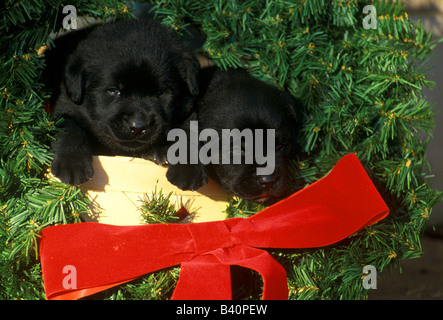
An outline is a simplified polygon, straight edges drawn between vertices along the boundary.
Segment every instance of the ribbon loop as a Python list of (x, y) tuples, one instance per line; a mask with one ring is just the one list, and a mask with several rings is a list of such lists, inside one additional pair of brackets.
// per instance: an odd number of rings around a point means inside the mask
[(282, 300), (288, 298), (288, 293), (286, 271), (268, 252), (263, 250), (241, 245), (237, 245), (226, 250), (221, 248), (204, 255), (198, 256), (191, 260), (181, 264), (179, 279), (176, 288), (172, 297), (173, 300), (196, 299), (225, 300), (232, 299), (232, 295), (230, 277), (230, 265), (236, 265), (251, 269), (259, 273), (263, 279), (263, 299), (268, 300)]
[(219, 259), (222, 264), (237, 265), (257, 271), (263, 277), (263, 300), (284, 300), (288, 298), (288, 292), (286, 272), (285, 270), (267, 251), (246, 246), (238, 245), (227, 250), (217, 250), (212, 253)]
[[(255, 270), (263, 276), (263, 299), (287, 299), (288, 293), (285, 270), (268, 252), (259, 248), (296, 248), (319, 247), (332, 244), (349, 236), (364, 227), (377, 222), (388, 215), (389, 210), (355, 155), (351, 154), (342, 158), (328, 175), (300, 191), (248, 218), (234, 218), (221, 221), (182, 225), (178, 224), (166, 225), (162, 224), (138, 226), (114, 226), (95, 223), (83, 223), (48, 227), (41, 232), (40, 245), (41, 264), (47, 299), (68, 299), (79, 298), (115, 286), (160, 269), (181, 264), (182, 269), (173, 299), (230, 299), (230, 265), (238, 265)], [(77, 284), (72, 287), (65, 287), (63, 270), (66, 265), (73, 266), (77, 273)]]

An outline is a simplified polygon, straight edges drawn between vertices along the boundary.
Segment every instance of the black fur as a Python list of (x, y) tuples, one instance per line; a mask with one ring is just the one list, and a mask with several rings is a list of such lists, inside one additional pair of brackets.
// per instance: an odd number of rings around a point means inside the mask
[(215, 129), (221, 137), (222, 129), (232, 129), (237, 128), (241, 131), (246, 128), (253, 130), (258, 129), (275, 129), (275, 172), (270, 176), (256, 176), (257, 163), (251, 164), (239, 164), (179, 165), (170, 166), (166, 175), (170, 182), (183, 189), (197, 189), (207, 183), (207, 175), (216, 181), (228, 192), (245, 199), (262, 202), (275, 198), (283, 194), (287, 187), (289, 178), (288, 163), (291, 159), (295, 159), (299, 152), (299, 148), (296, 141), (299, 128), (298, 118), (296, 112), (300, 107), (299, 102), (288, 93), (256, 79), (243, 70), (222, 71), (216, 68), (210, 68), (201, 70), (200, 79), (201, 94), (196, 103), (196, 112), (190, 120), (198, 120), (198, 131), (208, 128)]
[(54, 108), (54, 118), (63, 118), (62, 127), (66, 133), (57, 136), (54, 146), (54, 159), (51, 172), (63, 182), (75, 185), (81, 184), (93, 176), (92, 155), (97, 153), (113, 155), (140, 156), (161, 163), (165, 163), (167, 146), (166, 135), (170, 129), (181, 125), (193, 110), (193, 97), (199, 93), (198, 78), (199, 64), (192, 51), (166, 27), (153, 20), (133, 20), (107, 24), (96, 28), (80, 42), (67, 59), (59, 95)]

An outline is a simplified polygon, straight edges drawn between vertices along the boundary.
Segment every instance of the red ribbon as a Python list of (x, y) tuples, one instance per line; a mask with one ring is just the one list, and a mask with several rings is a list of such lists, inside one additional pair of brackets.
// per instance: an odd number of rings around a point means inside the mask
[[(116, 226), (97, 223), (84, 223), (52, 226), (44, 229), (41, 234), (40, 249), (42, 270), (47, 299), (77, 299), (132, 280), (145, 274), (170, 266), (181, 265), (179, 279), (172, 299), (232, 299), (230, 275), (230, 265), (237, 265), (256, 270), (263, 278), (263, 299), (288, 299), (288, 290), (285, 270), (268, 252), (257, 248), (301, 248), (320, 247), (332, 244), (386, 217), (389, 210), (355, 155), (349, 154), (341, 159), (327, 176), (285, 199), (248, 218), (233, 218), (222, 221), (188, 224), (159, 224), (136, 226)], [(66, 279), (71, 275), (71, 283), (67, 286)], [(66, 273), (66, 265), (72, 274)]]

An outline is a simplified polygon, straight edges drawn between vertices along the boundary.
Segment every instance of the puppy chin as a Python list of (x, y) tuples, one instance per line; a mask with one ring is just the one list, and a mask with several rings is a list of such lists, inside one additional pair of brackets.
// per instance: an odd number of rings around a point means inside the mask
[(261, 203), (267, 203), (282, 196), (285, 192), (286, 188), (286, 184), (277, 187), (273, 187), (267, 190), (263, 190), (262, 188), (258, 186), (255, 188), (250, 188), (250, 186), (254, 184), (249, 184), (249, 187), (249, 188), (241, 188), (235, 187), (230, 190), (231, 193), (243, 199), (254, 202)]
[(148, 150), (152, 148), (157, 141), (162, 140), (161, 137), (163, 130), (162, 128), (147, 128), (146, 133), (137, 135), (132, 135), (127, 132), (121, 132), (121, 130), (113, 128), (110, 124), (105, 131), (106, 133), (99, 136), (103, 137), (101, 142), (115, 152), (122, 152), (126, 154), (138, 155), (144, 153)]
[(283, 195), (285, 190), (283, 189), (279, 192), (272, 192), (268, 193), (268, 192), (263, 193), (258, 196), (247, 198), (245, 197), (246, 200), (263, 204), (268, 203), (273, 200), (277, 199)]
[(263, 194), (258, 197), (247, 199), (248, 198), (244, 198), (249, 201), (256, 202), (262, 204), (266, 203), (269, 200), (273, 197), (268, 194)]
[(231, 189), (231, 193), (237, 196), (246, 200), (263, 204), (271, 203), (279, 199), (284, 195), (288, 185), (288, 179), (285, 178), (285, 176), (280, 176), (278, 181), (275, 182), (271, 187), (267, 189), (263, 189), (261, 185), (257, 184), (257, 180), (251, 181), (251, 180), (240, 183), (236, 185)]

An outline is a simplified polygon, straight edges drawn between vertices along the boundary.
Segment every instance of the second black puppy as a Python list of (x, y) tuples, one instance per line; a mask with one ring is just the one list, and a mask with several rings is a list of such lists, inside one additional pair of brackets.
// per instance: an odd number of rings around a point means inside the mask
[[(286, 189), (289, 178), (289, 171), (288, 166), (290, 159), (295, 158), (298, 152), (296, 140), (299, 128), (296, 112), (300, 104), (287, 92), (280, 90), (253, 77), (243, 70), (235, 70), (225, 71), (215, 68), (210, 68), (201, 70), (200, 79), (201, 94), (196, 103), (196, 116), (192, 119), (199, 122), (190, 122), (189, 126), (197, 124), (200, 133), (207, 129), (215, 130), (221, 140), (214, 142), (219, 146), (218, 159), (218, 164), (212, 162), (205, 166), (201, 161), (197, 165), (187, 164), (169, 165), (167, 176), (170, 182), (182, 189), (197, 189), (207, 183), (207, 175), (217, 182), (228, 192), (245, 199), (260, 202), (274, 199), (283, 194)], [(233, 148), (234, 143), (228, 153), (223, 153), (221, 141), (229, 130), (232, 136), (236, 134), (232, 129), (238, 129), (237, 134), (246, 130), (253, 133), (253, 140), (249, 140), (249, 147), (246, 143), (245, 135), (241, 136), (242, 142), (237, 151)], [(262, 154), (272, 161), (273, 170), (261, 175), (258, 169), (264, 167), (263, 163), (258, 163), (256, 156), (251, 164), (246, 163), (247, 151), (253, 150), (254, 156)], [(233, 156), (236, 152), (241, 154), (242, 159), (240, 164), (233, 163)], [(200, 151), (205, 147), (205, 142), (200, 141)], [(230, 163), (223, 164), (223, 158), (231, 159)], [(260, 138), (257, 134), (264, 134)], [(272, 132), (274, 136), (268, 137)], [(256, 149), (261, 146), (261, 151)]]
[(155, 160), (160, 163), (166, 161), (167, 133), (170, 129), (180, 125), (189, 115), (193, 108), (192, 98), (198, 94), (198, 78), (199, 64), (192, 51), (164, 26), (153, 20), (133, 21), (135, 20), (108, 24), (98, 27), (79, 43), (74, 52), (68, 57), (64, 72), (64, 78), (54, 110), (54, 118), (63, 118), (62, 126), (66, 134), (57, 135), (54, 147), (54, 159), (52, 165), (52, 173), (66, 183), (77, 185), (86, 181), (93, 176), (92, 161), (92, 153), (116, 155), (138, 156)]

